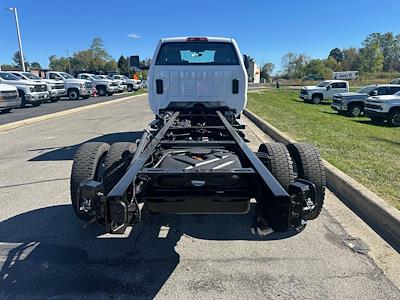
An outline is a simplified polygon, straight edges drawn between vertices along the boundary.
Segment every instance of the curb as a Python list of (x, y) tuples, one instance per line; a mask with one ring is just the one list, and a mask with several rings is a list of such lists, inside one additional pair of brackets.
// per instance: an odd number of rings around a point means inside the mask
[(70, 109), (58, 112), (35, 117), (6, 124), (0, 126), (0, 132), (3, 132), (29, 125), (48, 120), (68, 115), (98, 107), (106, 106), (106, 105), (119, 103), (139, 96), (147, 95), (147, 93), (142, 93), (144, 94), (129, 96), (104, 102), (92, 104), (75, 108)]
[[(385, 239), (397, 249), (400, 247), (398, 244), (400, 240), (400, 211), (392, 207), (388, 204), (380, 197), (353, 179), (349, 176), (332, 165), (328, 161), (323, 160), (326, 172), (326, 176), (328, 188), (332, 191), (351, 209), (359, 215), (362, 219)], [(245, 109), (244, 114), (249, 119), (265, 133), (278, 142), (285, 144), (294, 143), (296, 141), (267, 122), (265, 121), (249, 110)]]

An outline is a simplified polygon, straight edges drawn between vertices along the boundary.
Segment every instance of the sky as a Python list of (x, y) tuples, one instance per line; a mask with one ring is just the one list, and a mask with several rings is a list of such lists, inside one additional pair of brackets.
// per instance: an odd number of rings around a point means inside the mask
[(161, 37), (182, 36), (222, 36), (235, 38), (243, 54), (247, 54), (254, 58), (258, 63), (273, 62), (279, 70), (282, 56), (288, 52), (304, 53), (314, 58), (326, 58), (332, 48), (359, 47), (367, 35), (373, 32), (389, 32), (400, 33), (400, 0), (374, 0), (296, 1), (267, 1), (217, 0), (185, 1), (171, 0), (155, 1), (63, 0), (0, 0), (0, 64), (9, 63), (18, 46), (14, 17), (7, 7), (16, 7), (18, 11), (24, 53), (29, 61), (37, 61), (44, 67), (48, 66), (49, 55), (66, 56), (68, 50), (70, 57), (73, 52), (88, 48), (95, 37), (101, 37), (107, 50), (116, 60), (121, 55), (139, 55), (141, 59), (152, 57), (157, 42)]

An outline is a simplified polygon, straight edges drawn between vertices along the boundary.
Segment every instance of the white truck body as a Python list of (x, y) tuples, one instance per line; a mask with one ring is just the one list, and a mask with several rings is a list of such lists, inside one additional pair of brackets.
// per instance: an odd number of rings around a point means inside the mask
[(21, 99), (18, 94), (17, 88), (11, 85), (5, 84), (0, 84), (0, 111), (3, 112), (9, 111), (14, 108), (19, 107), (21, 104)]
[(358, 71), (342, 71), (340, 72), (333, 72), (332, 79), (337, 80), (354, 80), (358, 79)]
[(45, 79), (50, 79), (58, 81), (63, 81), (65, 86), (65, 93), (63, 96), (67, 95), (71, 100), (76, 100), (80, 97), (87, 98), (91, 96), (93, 92), (93, 87), (91, 82), (87, 80), (77, 79), (69, 74), (64, 72), (48, 71), (46, 74)]
[(64, 83), (59, 81), (48, 79), (43, 79), (31, 73), (27, 72), (15, 71), (10, 72), (22, 79), (36, 81), (34, 82), (44, 83), (48, 86), (47, 87), (49, 94), (49, 98), (50, 100), (54, 100), (58, 99), (62, 96), (61, 95), (65, 94), (65, 88)]
[(107, 79), (104, 79), (96, 75), (87, 73), (82, 73), (77, 75), (77, 78), (80, 79), (91, 81), (93, 86), (97, 90), (97, 94), (100, 96), (111, 95), (119, 91), (118, 84), (115, 82), (111, 81)]
[(99, 77), (105, 80), (107, 80), (112, 83), (117, 85), (117, 91), (115, 92), (119, 93), (123, 92), (126, 88), (126, 85), (122, 85), (121, 82), (122, 81), (114, 80), (113, 80), (111, 76), (107, 75), (96, 75)]
[[(191, 107), (198, 102), (210, 107), (229, 107), (238, 115), (244, 110), (247, 100), (247, 72), (239, 49), (235, 41), (230, 38), (209, 37), (201, 38), (177, 37), (175, 38), (167, 38), (160, 40), (155, 51), (150, 67), (147, 81), (150, 107), (155, 114), (159, 115), (161, 110), (171, 107)], [(159, 90), (162, 84), (162, 91)]]
[(127, 77), (124, 75), (113, 75), (112, 79), (115, 80), (119, 81), (121, 84), (125, 85), (128, 92), (137, 91), (140, 87), (136, 80), (131, 79)]
[(11, 85), (17, 88), (19, 96), (20, 96), (22, 101), (21, 105), (30, 104), (37, 106), (41, 104), (45, 100), (49, 99), (49, 93), (47, 90), (47, 84), (37, 82), (30, 80), (21, 79), (13, 74), (9, 72), (0, 72), (0, 83), (7, 84)]
[(349, 92), (349, 84), (347, 81), (339, 80), (327, 80), (323, 81), (316, 86), (305, 86), (301, 88), (299, 97), (306, 101), (311, 101), (315, 104), (319, 104), (322, 100), (326, 100), (333, 99), (335, 94), (340, 93), (345, 93)]
[(387, 120), (390, 125), (393, 126), (400, 127), (400, 91), (392, 95), (373, 96), (368, 98), (365, 105), (364, 114), (374, 120), (383, 120), (381, 121)]

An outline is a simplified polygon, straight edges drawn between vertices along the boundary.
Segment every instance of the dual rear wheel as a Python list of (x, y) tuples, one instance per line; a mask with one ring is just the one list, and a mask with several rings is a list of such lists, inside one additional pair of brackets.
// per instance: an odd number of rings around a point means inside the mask
[(70, 192), (73, 209), (78, 218), (85, 221), (90, 221), (93, 217), (90, 212), (84, 209), (84, 202), (88, 200), (82, 198), (79, 191), (82, 184), (88, 180), (95, 180), (103, 183), (104, 190), (104, 194), (107, 195), (120, 179), (126, 171), (131, 161), (136, 149), (136, 144), (127, 142), (120, 142), (110, 145), (106, 143), (98, 142), (91, 142), (81, 145), (75, 155), (71, 173)]
[(297, 143), (289, 144), (286, 146), (280, 143), (267, 143), (260, 145), (257, 155), (281, 185), (288, 191), (289, 186), (298, 178), (307, 180), (311, 182), (315, 185), (315, 207), (307, 213), (307, 220), (315, 219), (320, 213), (323, 206), (326, 185), (325, 170), (318, 150), (310, 144), (302, 143)]

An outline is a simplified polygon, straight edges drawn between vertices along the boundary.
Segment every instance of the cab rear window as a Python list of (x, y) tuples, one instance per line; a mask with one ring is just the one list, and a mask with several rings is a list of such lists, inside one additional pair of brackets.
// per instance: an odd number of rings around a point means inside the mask
[(235, 49), (231, 43), (215, 42), (172, 42), (168, 43), (164, 43), (160, 48), (155, 65), (239, 65), (239, 61)]

